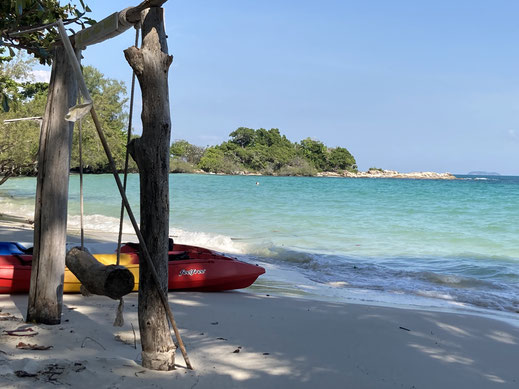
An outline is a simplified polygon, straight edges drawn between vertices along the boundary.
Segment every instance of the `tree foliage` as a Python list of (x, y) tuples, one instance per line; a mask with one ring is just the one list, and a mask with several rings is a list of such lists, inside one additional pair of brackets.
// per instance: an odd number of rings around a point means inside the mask
[(9, 57), (2, 57), (6, 60), (16, 55), (13, 49), (22, 49), (38, 58), (42, 64), (51, 64), (51, 58), (50, 48), (60, 38), (56, 29), (51, 27), (34, 31), (26, 31), (39, 27), (47, 26), (61, 19), (65, 25), (75, 24), (85, 28), (85, 24), (93, 25), (95, 21), (85, 15), (91, 11), (84, 1), (80, 0), (81, 10), (75, 5), (71, 3), (61, 5), (59, 0), (5, 0), (0, 3), (0, 34), (1, 42), (0, 55), (7, 55), (6, 48), (9, 52)]
[(171, 145), (170, 149), (170, 153), (172, 158), (184, 161), (193, 165), (197, 165), (200, 161), (204, 153), (205, 148), (191, 144), (185, 140), (175, 140)]
[(3, 113), (0, 113), (0, 173), (4, 176), (1, 183), (11, 176), (24, 175), (35, 175), (37, 166), (37, 157), (39, 141), (40, 125), (40, 121), (36, 120), (20, 121), (5, 123), (4, 120), (28, 117), (33, 117), (42, 115), (44, 110), (46, 99), (45, 93), (40, 92), (31, 99), (17, 105), (18, 109)]
[(48, 84), (41, 82), (33, 82), (34, 79), (30, 71), (36, 60), (22, 53), (20, 53), (9, 61), (0, 61), (0, 99), (3, 112), (8, 112), (11, 106), (17, 107), (21, 101), (31, 98), (39, 92), (43, 92), (47, 90)]
[[(345, 147), (329, 148), (319, 141), (308, 138), (303, 140), (299, 143), (293, 143), (280, 133), (279, 129), (275, 128), (268, 130), (261, 128), (256, 130), (244, 127), (240, 127), (229, 134), (230, 140), (206, 149), (198, 165), (199, 168), (207, 172), (235, 174), (241, 172), (256, 172), (269, 175), (275, 174), (280, 175), (300, 175), (307, 176), (314, 175), (320, 171), (335, 171), (348, 170), (355, 171), (357, 168), (355, 159)], [(187, 148), (189, 144), (183, 140), (182, 147)]]
[[(128, 116), (125, 108), (127, 101), (125, 84), (119, 81), (107, 78), (95, 68), (91, 66), (83, 67), (83, 73), (87, 87), (96, 107), (96, 111), (101, 122), (104, 133), (112, 153), (118, 169), (123, 170), (127, 138), (127, 122)], [(87, 172), (101, 173), (110, 171), (108, 161), (91, 117), (87, 114), (82, 121), (82, 142), (83, 166)], [(79, 140), (77, 129), (74, 133), (71, 161), (71, 169), (79, 169)], [(131, 168), (135, 171), (135, 166), (132, 162)]]
[(300, 149), (303, 156), (308, 160), (312, 162), (316, 169), (320, 171), (328, 170), (327, 169), (328, 162), (327, 157), (327, 147), (321, 142), (310, 138), (306, 138), (300, 142)]
[(227, 153), (223, 150), (217, 146), (206, 148), (203, 156), (200, 161), (198, 165), (199, 168), (207, 172), (216, 173), (235, 174), (239, 172), (241, 167), (236, 161), (231, 153)]
[(175, 140), (170, 147), (170, 171), (174, 173), (194, 173), (196, 169), (195, 166), (198, 165), (204, 153), (205, 148), (191, 144), (185, 140)]
[[(92, 25), (96, 22), (85, 15), (90, 11), (89, 7), (81, 0), (81, 11), (76, 5), (69, 3), (62, 6), (58, 0), (2, 0), (0, 4), (0, 65), (12, 61), (24, 52), (32, 55), (43, 64), (51, 64), (52, 57), (51, 48), (59, 39), (59, 34), (52, 24), (61, 19), (65, 25), (75, 24), (83, 28), (88, 24)], [(0, 73), (0, 106), (3, 111), (8, 111), (10, 104), (19, 102), (16, 99), (19, 93), (28, 93), (33, 95), (44, 86), (32, 83), (25, 84), (18, 74), (6, 75), (5, 71)], [(37, 29), (46, 25), (47, 28)], [(11, 70), (17, 67), (11, 65)]]
[(331, 149), (328, 156), (327, 161), (327, 169), (332, 171), (343, 170), (347, 170), (351, 169), (355, 170), (357, 169), (356, 162), (354, 158), (346, 148), (340, 147), (336, 147), (338, 148)]
[[(30, 175), (35, 174), (36, 170), (39, 135), (40, 121), (36, 120), (20, 121), (5, 123), (4, 120), (41, 116), (44, 110), (48, 83), (31, 83), (30, 71), (36, 60), (20, 53), (17, 57), (8, 62), (0, 62), (0, 84), (4, 86), (2, 97), (3, 110), (0, 110), (0, 173), (4, 174), (0, 184), (6, 181), (9, 177), (19, 175)], [(8, 99), (12, 110), (7, 103)]]
[(253, 142), (255, 134), (255, 131), (252, 129), (243, 127), (239, 127), (238, 129), (230, 133), (231, 141), (231, 142), (236, 144), (244, 148), (248, 146)]
[[(45, 88), (41, 88), (32, 93), (18, 94), (17, 101), (9, 112), (0, 112), (0, 173), (6, 178), (17, 175), (31, 175), (37, 172), (37, 155), (39, 144), (39, 127), (38, 122), (30, 121), (21, 121), (10, 123), (3, 123), (7, 119), (40, 116), (44, 114), (47, 93)], [(106, 138), (118, 168), (122, 170), (125, 158), (127, 136), (126, 89), (123, 83), (106, 77), (96, 69), (87, 65), (83, 70), (85, 81), (96, 106), (96, 110)], [(110, 171), (107, 159), (90, 116), (86, 116), (82, 122), (82, 139), (83, 163), (86, 172), (94, 172), (98, 173)], [(76, 124), (73, 139), (73, 144), (71, 162), (71, 168), (76, 170), (79, 166), (79, 147), (78, 124)], [(0, 69), (7, 69), (12, 74), (15, 70), (10, 67), (15, 66), (15, 62), (0, 64)], [(136, 170), (134, 162), (130, 161), (130, 170)]]

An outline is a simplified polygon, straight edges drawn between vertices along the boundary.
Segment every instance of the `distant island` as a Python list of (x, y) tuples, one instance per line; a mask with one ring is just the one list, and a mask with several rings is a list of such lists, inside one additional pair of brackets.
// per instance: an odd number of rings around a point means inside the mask
[[(298, 142), (292, 142), (275, 127), (269, 130), (240, 127), (229, 134), (229, 139), (218, 145), (203, 147), (191, 144), (185, 140), (175, 140), (170, 147), (170, 173), (179, 173), (242, 175), (289, 176), (365, 178), (443, 179), (457, 179), (449, 173), (421, 172), (405, 173), (373, 167), (364, 172), (359, 171), (355, 158), (345, 147), (329, 147), (319, 140), (312, 138), (306, 138)], [(11, 165), (4, 163), (0, 152), (0, 186), (11, 176), (24, 175), (35, 175), (37, 171), (37, 163), (33, 156), (26, 161), (14, 161)], [(97, 161), (105, 160), (98, 150), (87, 153), (91, 160), (84, 162), (83, 171), (89, 173), (108, 173), (108, 165)], [(116, 147), (115, 158), (118, 163), (118, 169), (122, 171), (121, 162), (124, 158), (120, 148)], [(78, 171), (79, 164), (71, 162), (71, 172)], [(497, 175), (497, 173), (471, 172), (473, 174)], [(137, 167), (132, 163), (129, 170), (134, 173)], [(36, 140), (30, 144), (38, 144)]]
[(357, 172), (358, 168), (354, 157), (345, 147), (329, 147), (317, 139), (307, 138), (297, 142), (292, 142), (276, 128), (268, 130), (262, 128), (258, 129), (240, 127), (229, 134), (229, 140), (217, 145), (204, 148), (191, 144), (185, 140), (176, 140), (170, 147), (171, 160), (170, 169), (172, 173), (194, 173), (199, 172), (234, 175), (251, 174), (283, 176), (314, 176), (321, 172)]
[(469, 175), (474, 175), (491, 176), (500, 176), (500, 174), (496, 172), (492, 172), (478, 171), (472, 171), (466, 174)]
[(454, 175), (447, 173), (423, 172), (402, 173), (392, 170), (386, 170), (374, 167), (365, 172), (359, 171), (354, 157), (345, 147), (336, 147), (332, 148), (315, 139), (307, 138), (297, 143), (292, 142), (276, 128), (268, 130), (262, 128), (256, 129), (241, 127), (229, 134), (230, 139), (219, 145), (204, 148), (191, 144), (185, 140), (177, 140), (171, 145), (170, 152), (171, 156), (170, 171), (174, 173), (185, 173), (243, 175), (299, 176), (366, 178), (442, 179), (457, 179)]

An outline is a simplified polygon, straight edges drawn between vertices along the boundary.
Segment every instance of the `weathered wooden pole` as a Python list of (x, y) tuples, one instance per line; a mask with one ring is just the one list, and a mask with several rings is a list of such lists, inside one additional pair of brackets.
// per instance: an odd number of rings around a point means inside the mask
[(61, 317), (66, 248), (66, 232), (69, 177), (73, 124), (64, 119), (70, 107), (75, 104), (77, 97), (77, 84), (63, 48), (58, 46), (55, 50), (47, 101), (40, 137), (40, 145), (38, 161), (38, 173), (36, 195), (34, 235), (34, 246), (30, 289), (27, 314), (27, 321), (48, 324), (60, 324)]
[[(171, 130), (168, 83), (168, 71), (173, 58), (168, 53), (164, 22), (163, 8), (153, 7), (142, 13), (142, 48), (131, 47), (124, 51), (127, 60), (136, 73), (141, 88), (143, 105), (141, 115), (143, 126), (142, 137), (133, 141), (129, 146), (131, 155), (138, 165), (140, 173), (140, 222), (142, 235), (159, 277), (162, 290), (167, 294), (168, 268), (169, 204), (169, 146)], [(138, 310), (142, 350), (142, 363), (144, 367), (156, 370), (174, 370), (175, 346), (171, 337), (164, 306), (146, 261), (140, 261), (140, 276)]]

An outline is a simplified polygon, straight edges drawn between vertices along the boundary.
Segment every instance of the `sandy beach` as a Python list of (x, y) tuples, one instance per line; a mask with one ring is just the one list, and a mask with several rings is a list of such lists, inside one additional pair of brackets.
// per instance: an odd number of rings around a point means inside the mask
[[(0, 295), (0, 387), (5, 388), (53, 388), (57, 387), (92, 388), (311, 388), (519, 388), (519, 328), (498, 320), (465, 314), (435, 312), (354, 304), (335, 303), (276, 296), (269, 293), (252, 293), (246, 290), (224, 293), (169, 293), (169, 300), (195, 371), (187, 370), (179, 350), (176, 356), (177, 370), (169, 372), (148, 371), (140, 366), (140, 348), (137, 324), (137, 293), (125, 296), (124, 327), (112, 327), (118, 302), (105, 298), (65, 294), (62, 323), (54, 326), (28, 324), (23, 321), (27, 307), (27, 295)], [(31, 226), (21, 219), (3, 217), (0, 223), (0, 240), (32, 242)], [(44, 350), (18, 349), (19, 342), (51, 348)], [(109, 244), (94, 236), (88, 243), (100, 248)], [(11, 334), (6, 332), (22, 328), (31, 330)]]

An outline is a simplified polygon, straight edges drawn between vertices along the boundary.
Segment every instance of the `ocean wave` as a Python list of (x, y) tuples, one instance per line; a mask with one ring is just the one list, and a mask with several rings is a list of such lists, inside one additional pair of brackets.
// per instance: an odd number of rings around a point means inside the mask
[(34, 219), (34, 200), (31, 202), (25, 201), (21, 201), (15, 198), (10, 197), (0, 196), (0, 212), (6, 214), (13, 215), (29, 219)]
[[(97, 214), (83, 216), (83, 226), (86, 231), (90, 231), (102, 233), (118, 233), (119, 229), (119, 224), (120, 222), (118, 218)], [(68, 230), (79, 230), (81, 227), (81, 215), (68, 215), (67, 226)], [(125, 220), (123, 223), (123, 233), (130, 234), (134, 231), (132, 226), (129, 220)]]
[[(407, 258), (362, 258), (315, 253), (301, 252), (285, 248), (269, 247), (270, 258), (256, 256), (252, 259), (275, 264), (286, 269), (292, 269), (294, 273), (303, 274), (312, 283), (336, 289), (376, 291), (400, 296), (405, 295), (431, 298), (454, 305), (458, 304), (488, 309), (515, 313), (519, 311), (519, 301), (516, 296), (519, 295), (519, 273), (511, 271), (510, 266), (488, 266), (487, 272), (477, 264), (470, 265), (470, 259), (465, 259), (463, 263), (450, 266), (451, 273), (445, 263), (454, 263), (456, 259), (442, 258), (421, 258), (412, 260)], [(509, 279), (505, 282), (499, 281), (505, 276)], [(509, 280), (515, 277), (515, 283)]]
[(456, 275), (452, 274), (447, 274), (428, 272), (424, 272), (420, 273), (416, 273), (415, 278), (432, 284), (455, 288), (463, 288), (468, 289), (472, 288), (499, 289), (503, 288), (496, 283), (472, 277)]
[(466, 293), (461, 292), (455, 289), (449, 290), (432, 290), (420, 289), (415, 291), (416, 295), (450, 302), (454, 304), (458, 304), (473, 307), (512, 313), (519, 313), (519, 300), (511, 295), (506, 296), (484, 292), (485, 291)]
[(170, 235), (176, 242), (184, 244), (206, 247), (207, 248), (218, 251), (233, 254), (247, 254), (249, 243), (242, 241), (235, 241), (232, 237), (221, 234), (202, 232), (196, 232), (175, 228), (170, 228)]

